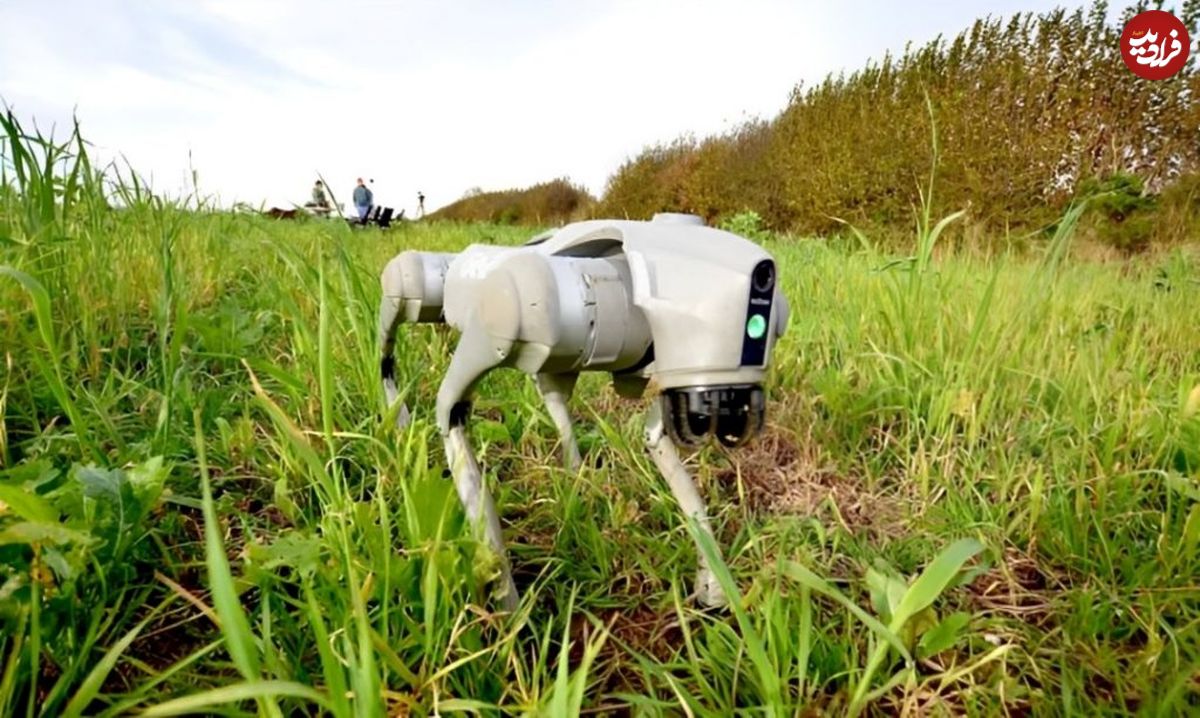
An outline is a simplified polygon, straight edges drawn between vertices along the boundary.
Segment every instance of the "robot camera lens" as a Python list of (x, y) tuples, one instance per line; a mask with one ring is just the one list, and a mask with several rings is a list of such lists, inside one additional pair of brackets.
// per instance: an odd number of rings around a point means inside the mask
[(760, 293), (768, 293), (774, 288), (775, 278), (775, 270), (773, 264), (769, 261), (762, 261), (755, 269), (752, 276), (753, 288)]
[(666, 412), (665, 422), (668, 433), (675, 442), (687, 447), (697, 447), (704, 443), (714, 430), (716, 417), (715, 412), (711, 411), (703, 400), (702, 396), (687, 390), (670, 390), (664, 396), (664, 405)]
[(727, 385), (715, 387), (691, 387), (666, 390), (663, 395), (666, 429), (673, 440), (687, 447), (698, 447), (714, 434), (720, 443), (728, 447), (742, 446), (759, 433), (764, 422), (765, 400), (762, 388), (757, 385)]
[(717, 424), (717, 437), (721, 444), (732, 448), (744, 443), (751, 437), (747, 431), (749, 423), (747, 413), (743, 412), (724, 414), (719, 417)]
[(714, 416), (707, 413), (688, 411), (686, 415), (687, 430), (689, 434), (698, 437), (703, 437), (708, 435), (712, 430)]
[(740, 386), (731, 388), (723, 392), (723, 400), (717, 422), (716, 433), (718, 440), (726, 447), (735, 448), (746, 444), (760, 432), (764, 422), (765, 412), (765, 396), (760, 386)]

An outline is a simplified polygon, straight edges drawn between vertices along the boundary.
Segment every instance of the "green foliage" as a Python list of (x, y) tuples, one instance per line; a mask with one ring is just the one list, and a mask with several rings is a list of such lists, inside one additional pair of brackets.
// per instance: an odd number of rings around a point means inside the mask
[[(154, 564), (144, 540), (151, 531), (150, 516), (159, 506), (167, 475), (162, 459), (157, 457), (125, 470), (75, 465), (64, 477), (46, 460), (28, 462), (0, 473), (0, 635), (15, 638), (5, 671), (17, 686), (36, 684), (45, 670), (60, 677), (55, 684), (45, 686), (49, 697), (42, 709), (51, 715), (83, 670), (92, 668), (89, 653), (100, 644), (102, 624), (80, 617), (80, 606), (103, 606), (124, 595), (135, 582), (138, 572)], [(117, 659), (113, 655), (100, 663), (109, 666), (89, 680), (100, 681)], [(0, 705), (17, 706), (9, 690), (0, 692)], [(82, 700), (77, 693), (68, 712), (76, 714)], [(93, 691), (98, 687), (84, 680), (82, 691)], [(20, 638), (30, 631), (30, 642), (22, 645)]]
[(575, 186), (566, 179), (557, 179), (527, 188), (492, 192), (484, 192), (476, 188), (465, 194), (463, 198), (430, 214), (428, 219), (473, 222), (487, 222), (503, 225), (554, 226), (586, 216), (596, 202), (584, 189)]
[(1146, 194), (1144, 184), (1137, 176), (1126, 173), (1119, 173), (1103, 179), (1091, 177), (1080, 184), (1078, 195), (1088, 199), (1095, 222), (1095, 230), (1104, 243), (1126, 252), (1143, 251), (1150, 243), (1155, 221), (1154, 211), (1156, 203), (1154, 198)]
[(34, 588), (32, 581), (41, 579), (43, 596), (50, 592), (71, 596), (101, 588), (87, 583), (94, 563), (102, 566), (107, 574), (120, 582), (132, 577), (138, 555), (135, 550), (149, 530), (148, 521), (151, 512), (158, 507), (166, 476), (161, 458), (156, 458), (125, 470), (75, 465), (64, 478), (46, 461), (29, 462), (5, 471), (0, 478), (0, 499), (6, 507), (0, 514), (0, 544), (6, 559), (0, 566), (0, 582), (4, 587), (0, 613), (10, 621), (28, 608)]
[(757, 241), (761, 241), (769, 236), (763, 225), (762, 216), (750, 209), (732, 216), (721, 222), (721, 228), (744, 237)]
[(1193, 173), (1180, 177), (1169, 185), (1156, 197), (1153, 227), (1153, 241), (1163, 245), (1176, 242), (1181, 238), (1193, 242), (1200, 238), (1200, 173)]
[(1091, 200), (1091, 206), (1109, 220), (1115, 222), (1123, 222), (1136, 213), (1153, 208), (1153, 199), (1145, 194), (1144, 184), (1138, 177), (1125, 173), (1119, 173), (1103, 180), (1094, 177), (1086, 180), (1080, 185), (1079, 194)]
[[(1118, 55), (1122, 24), (1109, 23), (1106, 2), (1095, 2), (1090, 8), (981, 19), (952, 39), (941, 38), (874, 62), (853, 73), (831, 76), (813, 87), (796, 87), (786, 108), (770, 121), (756, 121), (727, 134), (698, 140), (688, 137), (650, 147), (625, 163), (611, 178), (597, 213), (646, 219), (656, 211), (690, 211), (716, 223), (752, 208), (771, 230), (822, 235), (837, 233), (845, 221), (893, 243), (904, 241), (930, 167), (930, 105), (936, 115), (941, 152), (936, 217), (965, 208), (964, 231), (978, 237), (1037, 230), (1053, 222), (1089, 179), (1133, 175), (1155, 196), (1183, 183), (1195, 188), (1200, 171), (1200, 73), (1194, 60), (1167, 82), (1146, 82), (1130, 73)], [(1195, 235), (1160, 211), (1145, 213), (1156, 240), (1177, 242)], [(1147, 225), (1141, 221), (1115, 228), (1111, 241), (1129, 249), (1141, 244)], [(1182, 10), (1195, 27), (1195, 3)], [(1189, 211), (1191, 228), (1200, 212)]]
[[(896, 578), (875, 572), (868, 573), (868, 582), (871, 586), (877, 612), (887, 623), (889, 630), (910, 646), (938, 625), (931, 605), (955, 580), (967, 561), (983, 549), (982, 545), (974, 539), (963, 539), (947, 547), (931, 563), (909, 586)], [(857, 713), (862, 707), (870, 686), (870, 679), (886, 658), (888, 646), (881, 642), (869, 657), (867, 666), (851, 701), (851, 713)], [(946, 642), (947, 638), (939, 636), (939, 642)]]
[(97, 213), (107, 210), (103, 187), (103, 174), (92, 168), (77, 120), (67, 141), (59, 143), (36, 128), (32, 131), (26, 130), (11, 109), (6, 106), (0, 117), (0, 198), (6, 206), (5, 217), (0, 223), (0, 245), (13, 241), (18, 227), (25, 242), (58, 240), (62, 238), (65, 220), (78, 211)]

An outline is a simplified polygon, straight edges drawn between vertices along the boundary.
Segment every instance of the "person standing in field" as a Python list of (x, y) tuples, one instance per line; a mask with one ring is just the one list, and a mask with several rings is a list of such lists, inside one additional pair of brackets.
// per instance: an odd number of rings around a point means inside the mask
[(421, 191), (418, 191), (418, 208), (417, 217), (423, 217), (425, 213), (425, 197)]
[(370, 189), (366, 187), (362, 178), (357, 178), (357, 185), (353, 193), (353, 201), (358, 213), (359, 220), (365, 220), (371, 209), (373, 201), (373, 194)]

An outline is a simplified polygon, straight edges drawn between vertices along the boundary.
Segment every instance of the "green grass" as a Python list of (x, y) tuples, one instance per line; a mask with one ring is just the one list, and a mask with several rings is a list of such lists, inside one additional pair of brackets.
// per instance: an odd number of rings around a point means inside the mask
[[(790, 330), (774, 354), (767, 433), (754, 446), (732, 453), (709, 447), (692, 460), (716, 520), (731, 611), (701, 612), (685, 601), (697, 560), (685, 524), (642, 448), (640, 404), (615, 398), (602, 376), (585, 376), (573, 401), (586, 460), (577, 477), (559, 468), (552, 425), (528, 379), (511, 371), (489, 376), (470, 426), (501, 510), (523, 599), (515, 616), (495, 614), (485, 589), (495, 567), (471, 539), (444, 467), (430, 409), (454, 339), (439, 328), (411, 328), (398, 355), (398, 375), (416, 410), (413, 426), (397, 432), (377, 380), (378, 271), (400, 249), (457, 250), (473, 242), (520, 243), (528, 231), (480, 225), (403, 225), (389, 232), (351, 230), (335, 222), (278, 222), (250, 215), (181, 210), (124, 181), (121, 210), (105, 206), (101, 174), (78, 160), (82, 142), (45, 161), (45, 144), (22, 139), (11, 118), (0, 201), (0, 716), (218, 713), (225, 715), (543, 714), (784, 715), (828, 713), (1176, 715), (1200, 708), (1200, 261), (1183, 251), (1116, 265), (1071, 260), (1069, 222), (1044, 254), (984, 257), (939, 243), (927, 216), (910, 258), (796, 238), (766, 238), (793, 306)], [(44, 171), (13, 176), (12, 148), (19, 144)]]

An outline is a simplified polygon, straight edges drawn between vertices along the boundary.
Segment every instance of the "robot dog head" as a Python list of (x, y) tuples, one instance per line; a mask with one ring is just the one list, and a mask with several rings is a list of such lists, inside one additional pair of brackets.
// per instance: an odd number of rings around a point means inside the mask
[[(603, 256), (628, 267), (628, 301), (639, 310), (649, 328), (653, 360), (631, 372), (648, 380), (653, 390), (660, 392), (665, 426), (674, 441), (694, 447), (713, 437), (726, 446), (740, 446), (758, 433), (764, 422), (765, 398), (762, 386), (774, 341), (784, 333), (789, 307), (778, 286), (776, 263), (762, 247), (732, 233), (706, 227), (697, 216), (661, 214), (649, 222), (595, 220), (567, 226), (534, 247), (553, 256)], [(630, 371), (613, 371), (618, 379)]]
[(684, 218), (669, 217), (650, 224), (665, 225), (629, 259), (635, 269), (635, 303), (643, 309), (651, 325), (656, 355), (650, 378), (662, 391), (664, 422), (673, 441), (694, 447), (712, 436), (726, 446), (741, 446), (762, 429), (765, 413), (765, 395), (762, 387), (771, 349), (786, 325), (788, 306), (778, 287), (776, 266), (771, 256), (759, 246), (733, 234), (697, 225)]

